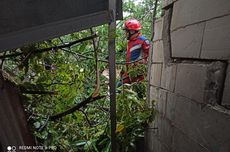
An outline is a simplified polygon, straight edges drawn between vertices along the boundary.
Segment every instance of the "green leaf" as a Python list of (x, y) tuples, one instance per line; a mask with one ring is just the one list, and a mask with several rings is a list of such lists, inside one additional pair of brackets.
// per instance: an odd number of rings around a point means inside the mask
[(76, 146), (82, 146), (88, 143), (86, 142), (88, 141), (81, 140), (76, 142)]
[(35, 122), (34, 124), (35, 128), (38, 128), (36, 129), (40, 128), (41, 125), (40, 122)]

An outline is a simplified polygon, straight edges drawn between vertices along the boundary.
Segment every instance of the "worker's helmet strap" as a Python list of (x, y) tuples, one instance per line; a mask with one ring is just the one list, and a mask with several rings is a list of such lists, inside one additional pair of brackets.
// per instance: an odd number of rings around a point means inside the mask
[(130, 30), (128, 30), (128, 37), (127, 38), (129, 41), (132, 36), (133, 35), (139, 32), (140, 31), (135, 31), (135, 33), (131, 34)]

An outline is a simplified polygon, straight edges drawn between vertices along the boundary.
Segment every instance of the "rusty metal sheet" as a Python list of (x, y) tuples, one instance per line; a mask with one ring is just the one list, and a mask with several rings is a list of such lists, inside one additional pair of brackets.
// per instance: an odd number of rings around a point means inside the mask
[(22, 99), (18, 90), (12, 83), (4, 80), (0, 78), (0, 130), (0, 151), (7, 151), (7, 147), (10, 146), (15, 146), (17, 149), (19, 146), (28, 145), (35, 145), (34, 139), (30, 132), (29, 131), (27, 124), (27, 120), (25, 115), (23, 106), (22, 101)]

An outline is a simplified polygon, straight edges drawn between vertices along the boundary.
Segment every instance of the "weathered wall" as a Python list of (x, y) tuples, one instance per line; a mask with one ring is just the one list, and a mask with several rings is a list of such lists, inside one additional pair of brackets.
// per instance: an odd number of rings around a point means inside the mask
[(0, 78), (0, 121), (1, 119), (0, 126), (0, 150), (1, 152), (6, 151), (8, 146), (15, 146), (18, 150), (18, 146), (30, 146), (34, 145), (34, 140), (29, 131), (27, 125), (27, 123), (19, 92), (15, 86), (11, 83)]
[(157, 113), (155, 121), (150, 124), (147, 133), (148, 144), (148, 152), (230, 152), (230, 69), (228, 65), (230, 58), (230, 0), (163, 0), (164, 16), (156, 21), (155, 26), (155, 39), (154, 37), (151, 57), (151, 61), (149, 69), (149, 82), (150, 86), (149, 90), (149, 106), (154, 105), (153, 100), (157, 101), (156, 102)]

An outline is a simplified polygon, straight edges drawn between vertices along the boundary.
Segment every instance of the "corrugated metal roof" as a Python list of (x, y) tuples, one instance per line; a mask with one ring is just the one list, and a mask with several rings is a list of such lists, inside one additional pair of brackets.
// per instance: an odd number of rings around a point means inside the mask
[[(54, 0), (44, 1), (26, 0), (22, 1), (8, 0), (1, 0), (0, 19), (0, 51), (2, 51), (22, 46), (27, 44), (44, 40), (56, 37), (89, 28), (95, 26), (101, 25), (110, 22), (110, 15), (108, 6), (109, 0)], [(122, 0), (117, 0), (117, 19), (122, 19)]]

